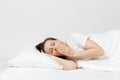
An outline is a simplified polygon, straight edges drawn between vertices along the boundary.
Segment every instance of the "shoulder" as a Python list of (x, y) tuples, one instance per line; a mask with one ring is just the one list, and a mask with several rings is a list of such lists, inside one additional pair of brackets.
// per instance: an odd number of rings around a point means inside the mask
[(81, 34), (78, 33), (74, 33), (70, 34), (70, 35), (67, 39), (67, 41), (66, 39), (67, 44), (71, 46), (76, 45), (76, 43), (77, 37), (81, 37), (79, 35)]
[(85, 44), (88, 37), (88, 35), (86, 34), (77, 33), (73, 33), (68, 37), (67, 42), (69, 43), (73, 43), (75, 45), (81, 45), (79, 46), (84, 47)]
[(89, 38), (86, 40), (86, 43), (84, 49), (96, 48), (99, 49), (103, 50), (103, 48), (97, 43)]

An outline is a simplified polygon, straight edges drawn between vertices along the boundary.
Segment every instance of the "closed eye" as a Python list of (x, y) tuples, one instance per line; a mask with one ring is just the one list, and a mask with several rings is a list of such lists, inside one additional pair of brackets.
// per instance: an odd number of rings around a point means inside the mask
[[(49, 50), (50, 53), (53, 53), (53, 49), (51, 47)], [(55, 44), (55, 42), (54, 41), (49, 45), (54, 46)]]
[(55, 43), (54, 41), (52, 45), (53, 45), (54, 47)]

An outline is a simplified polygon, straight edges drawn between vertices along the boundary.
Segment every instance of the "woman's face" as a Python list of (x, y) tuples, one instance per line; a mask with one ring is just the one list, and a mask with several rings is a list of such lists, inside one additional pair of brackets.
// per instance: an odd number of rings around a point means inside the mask
[(64, 56), (64, 54), (62, 54), (59, 52), (57, 50), (56, 46), (59, 47), (59, 45), (65, 45), (62, 41), (58, 40), (48, 40), (45, 42), (44, 49), (45, 53), (47, 53), (54, 56)]

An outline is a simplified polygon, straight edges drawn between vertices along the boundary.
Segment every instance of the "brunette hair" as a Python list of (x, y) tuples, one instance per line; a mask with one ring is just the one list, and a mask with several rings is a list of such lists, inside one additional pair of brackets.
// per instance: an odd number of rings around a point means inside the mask
[(38, 44), (35, 46), (37, 50), (41, 51), (39, 52), (44, 52), (45, 54), (44, 46), (46, 41), (51, 40), (56, 40), (56, 38), (48, 37), (50, 38), (47, 38), (42, 42)]

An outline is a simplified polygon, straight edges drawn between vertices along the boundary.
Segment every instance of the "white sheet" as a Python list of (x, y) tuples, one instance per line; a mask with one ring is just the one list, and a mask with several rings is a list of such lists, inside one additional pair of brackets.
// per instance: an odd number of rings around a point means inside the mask
[(116, 72), (120, 72), (120, 29), (116, 30), (112, 30), (101, 34), (91, 35), (91, 38), (101, 45), (105, 50), (105, 55), (106, 53), (108, 57), (104, 57), (103, 59), (99, 60), (82, 61), (80, 60), (78, 61), (78, 65), (81, 66), (86, 69), (95, 70), (109, 71)]
[(76, 63), (78, 63), (78, 66), (85, 68), (83, 69), (94, 70), (104, 71), (115, 72), (119, 72), (120, 74), (120, 63), (114, 60), (110, 59), (102, 59), (100, 60), (95, 60), (83, 61), (81, 60), (80, 62), (80, 60)]
[(101, 46), (104, 50), (106, 55), (104, 55), (113, 59), (117, 59), (115, 60), (119, 59), (120, 61), (120, 29), (115, 29), (113, 30), (112, 30), (105, 32), (95, 34), (91, 34), (89, 35), (92, 40), (93, 40)]
[(67, 71), (63, 70), (54, 70), (50, 69), (36, 68), (9, 68), (0, 75), (0, 80), (42, 80), (40, 79), (47, 80), (120, 80), (120, 50), (119, 51), (120, 47), (120, 30), (116, 30), (112, 31), (114, 32), (113, 34), (111, 30), (111, 35), (110, 39), (112, 39), (113, 40), (113, 37), (111, 36), (114, 36), (114, 41), (113, 41), (112, 46), (110, 50), (111, 55), (112, 53), (114, 54), (108, 57), (112, 57), (107, 60), (103, 61), (98, 61), (98, 60), (91, 63), (87, 62), (88, 63), (84, 62), (80, 62), (80, 66), (84, 66), (85, 70), (80, 69)]
[(106, 72), (100, 71), (84, 70), (80, 69), (67, 71), (63, 70), (54, 70), (50, 69), (34, 68), (8, 68), (7, 70), (3, 72), (0, 76), (0, 80), (120, 80), (120, 73), (114, 72)]

